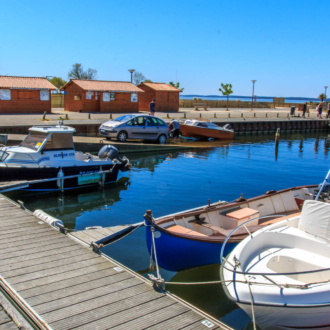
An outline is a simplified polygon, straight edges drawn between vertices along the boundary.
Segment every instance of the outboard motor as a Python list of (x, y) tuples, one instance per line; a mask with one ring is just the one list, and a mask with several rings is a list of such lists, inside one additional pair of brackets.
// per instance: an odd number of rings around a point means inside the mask
[(108, 158), (112, 160), (113, 161), (117, 160), (121, 162), (122, 166), (121, 167), (122, 172), (124, 170), (128, 167), (129, 163), (129, 160), (124, 156), (122, 159), (119, 155), (118, 149), (111, 145), (105, 145), (105, 146), (101, 148), (98, 154), (98, 157), (101, 158)]
[[(329, 198), (330, 192), (330, 183), (326, 182), (323, 187), (322, 191), (319, 198), (323, 199), (325, 198)], [(321, 188), (323, 183), (321, 183), (317, 186), (319, 187), (315, 190), (314, 191), (315, 195), (317, 195), (317, 194)]]
[(105, 146), (101, 148), (98, 154), (98, 157), (101, 158), (108, 158), (112, 160), (116, 159), (120, 161), (121, 161), (121, 159), (119, 155), (118, 149), (111, 145), (105, 145)]

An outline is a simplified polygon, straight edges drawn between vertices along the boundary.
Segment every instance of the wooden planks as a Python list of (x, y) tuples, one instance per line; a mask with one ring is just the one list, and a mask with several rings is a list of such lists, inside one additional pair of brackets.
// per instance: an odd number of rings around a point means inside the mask
[[(18, 293), (24, 302), (30, 305), (39, 316), (53, 329), (100, 329), (168, 329), (185, 328), (215, 329), (221, 324), (213, 320), (214, 327), (208, 327), (201, 323), (206, 320), (204, 316), (162, 292), (158, 292), (133, 273), (127, 271), (100, 255), (81, 245), (69, 235), (61, 234), (48, 225), (4, 199), (0, 197), (0, 274)], [(115, 227), (90, 230), (72, 234), (77, 238), (83, 234), (89, 237), (87, 242), (98, 240), (106, 235), (115, 234), (128, 226), (117, 226)], [(2, 325), (0, 313), (0, 330)]]
[(19, 329), (17, 325), (14, 322), (7, 314), (4, 310), (0, 304), (0, 330), (17, 330)]

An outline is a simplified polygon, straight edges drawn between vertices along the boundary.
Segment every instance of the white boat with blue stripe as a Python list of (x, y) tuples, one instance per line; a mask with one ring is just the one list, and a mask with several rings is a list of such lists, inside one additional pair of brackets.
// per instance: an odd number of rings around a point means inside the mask
[[(84, 187), (101, 183), (104, 184), (116, 181), (119, 169), (126, 170), (129, 165), (127, 157), (120, 158), (117, 149), (111, 145), (106, 145), (102, 148), (97, 156), (86, 153), (75, 151), (73, 140), (74, 128), (66, 126), (62, 126), (60, 122), (57, 126), (35, 126), (30, 128), (28, 136), (17, 146), (6, 146), (0, 145), (0, 181), (41, 180), (41, 182), (36, 183), (23, 190), (44, 191), (56, 191)], [(42, 181), (42, 179), (53, 179), (58, 178), (60, 180), (46, 180)], [(61, 181), (60, 178), (72, 177)], [(65, 181), (64, 188), (62, 182)]]

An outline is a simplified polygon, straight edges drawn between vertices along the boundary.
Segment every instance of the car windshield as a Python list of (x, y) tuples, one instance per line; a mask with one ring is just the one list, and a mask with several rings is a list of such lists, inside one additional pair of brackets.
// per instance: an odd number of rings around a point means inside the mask
[(123, 115), (125, 116), (121, 116), (115, 119), (114, 120), (114, 121), (125, 122), (135, 117), (135, 115)]
[(37, 151), (42, 144), (46, 138), (46, 135), (41, 133), (30, 133), (21, 143), (19, 146), (31, 149), (35, 151)]

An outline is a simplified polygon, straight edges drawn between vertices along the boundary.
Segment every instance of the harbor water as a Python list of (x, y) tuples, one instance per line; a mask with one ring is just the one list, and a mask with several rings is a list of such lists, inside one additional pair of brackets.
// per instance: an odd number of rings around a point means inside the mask
[[(122, 173), (117, 183), (103, 189), (95, 188), (85, 191), (77, 191), (62, 195), (58, 194), (12, 193), (7, 195), (14, 200), (21, 199), (29, 210), (41, 209), (64, 222), (66, 228), (73, 230), (80, 230), (90, 226), (101, 226), (105, 227), (141, 222), (146, 209), (152, 209), (154, 218), (207, 204), (209, 197), (213, 203), (220, 200), (233, 201), (243, 193), (245, 198), (261, 195), (270, 190), (277, 190), (302, 185), (316, 184), (322, 182), (329, 169), (329, 160), (330, 138), (326, 132), (313, 132), (281, 135), (278, 149), (275, 148), (274, 135), (246, 136), (239, 136), (228, 142), (198, 142), (195, 149), (171, 153), (162, 153), (130, 155), (131, 171)], [(250, 321), (249, 317), (233, 303), (227, 299), (220, 285), (206, 285), (188, 286), (166, 285), (168, 290), (224, 322), (235, 329), (245, 329), (249, 327)], [(128, 236), (104, 248), (103, 252), (146, 277), (149, 272), (150, 259), (145, 242), (145, 228), (140, 228)], [(177, 272), (171, 272), (161, 268), (161, 275), (166, 281), (185, 282), (199, 282), (219, 280), (219, 264)]]

